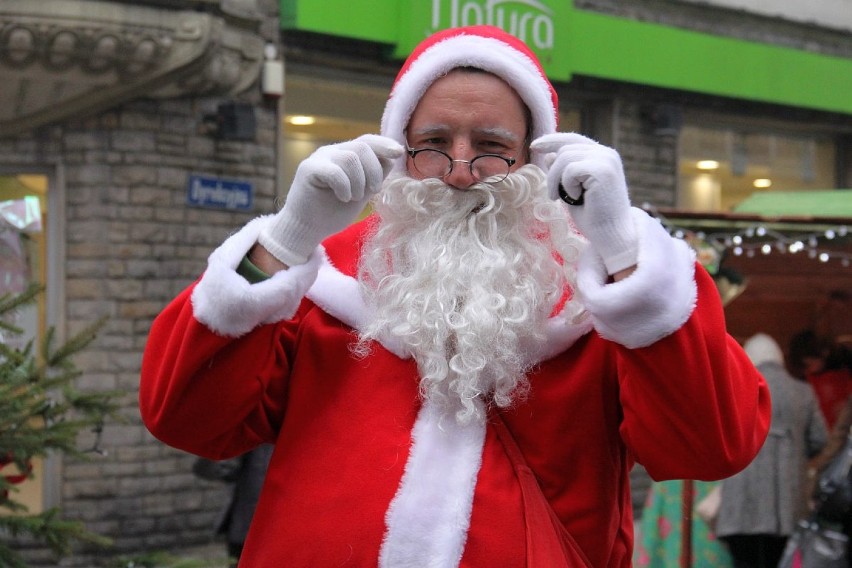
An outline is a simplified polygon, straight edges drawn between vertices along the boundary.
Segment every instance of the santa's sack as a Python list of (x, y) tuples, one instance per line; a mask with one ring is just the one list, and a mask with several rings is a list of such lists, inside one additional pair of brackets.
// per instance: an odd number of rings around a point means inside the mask
[(789, 538), (777, 568), (848, 568), (849, 564), (848, 555), (848, 537), (834, 528), (823, 525), (812, 520), (800, 521), (795, 531)]
[(528, 465), (514, 438), (500, 415), (496, 413), (496, 418), (492, 423), (505, 450), (514, 467), (520, 485), (523, 502), (527, 542), (527, 568), (591, 568), (592, 565), (569, 533), (544, 495), (535, 474)]

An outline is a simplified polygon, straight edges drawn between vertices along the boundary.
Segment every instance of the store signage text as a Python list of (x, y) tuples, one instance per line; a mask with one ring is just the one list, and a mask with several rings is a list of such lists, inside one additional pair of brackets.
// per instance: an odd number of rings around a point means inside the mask
[(191, 206), (219, 209), (246, 210), (250, 209), (252, 204), (253, 188), (252, 184), (248, 182), (221, 179), (216, 177), (194, 175), (189, 178), (187, 194), (187, 204)]
[(432, 0), (432, 30), (482, 24), (494, 25), (519, 38), (536, 50), (549, 50), (554, 48), (554, 29), (553, 10), (538, 0)]

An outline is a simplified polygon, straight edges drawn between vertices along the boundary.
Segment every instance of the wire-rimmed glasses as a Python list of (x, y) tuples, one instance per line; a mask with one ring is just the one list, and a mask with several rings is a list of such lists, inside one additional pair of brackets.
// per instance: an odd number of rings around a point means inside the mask
[(471, 160), (455, 160), (446, 153), (438, 149), (426, 148), (421, 149), (407, 148), (407, 153), (412, 159), (414, 167), (418, 173), (426, 178), (434, 178), (443, 179), (451, 173), (456, 162), (468, 164), (472, 177), (478, 181), (489, 183), (498, 183), (507, 177), (511, 168), (516, 162), (516, 158), (508, 158), (495, 154), (483, 154), (475, 157)]

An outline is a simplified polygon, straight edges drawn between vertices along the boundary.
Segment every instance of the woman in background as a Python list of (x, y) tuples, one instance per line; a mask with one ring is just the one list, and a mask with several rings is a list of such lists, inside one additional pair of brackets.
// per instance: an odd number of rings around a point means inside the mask
[[(669, 480), (654, 483), (648, 492), (637, 534), (636, 546), (634, 550), (634, 565), (638, 568), (671, 568), (681, 565), (684, 535), (682, 518), (683, 504), (683, 480)], [(719, 541), (712, 529), (703, 521), (693, 514), (690, 521), (691, 568), (729, 568), (735, 566), (725, 544)], [(709, 482), (693, 481), (694, 502), (699, 503), (721, 482)]]

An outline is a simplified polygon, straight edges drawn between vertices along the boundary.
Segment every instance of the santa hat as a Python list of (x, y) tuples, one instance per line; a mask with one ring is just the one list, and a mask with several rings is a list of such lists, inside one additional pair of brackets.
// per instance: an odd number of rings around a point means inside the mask
[(530, 111), (532, 119), (532, 139), (555, 132), (558, 122), (558, 97), (534, 53), (521, 40), (494, 26), (479, 25), (449, 29), (433, 34), (418, 45), (406, 60), (397, 76), (383, 114), (380, 132), (404, 145), (406, 141), (404, 133), (412, 113), (429, 86), (436, 80), (456, 67), (474, 67), (490, 72), (507, 82), (519, 95)]

